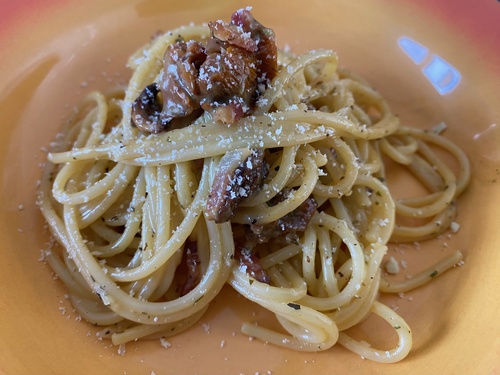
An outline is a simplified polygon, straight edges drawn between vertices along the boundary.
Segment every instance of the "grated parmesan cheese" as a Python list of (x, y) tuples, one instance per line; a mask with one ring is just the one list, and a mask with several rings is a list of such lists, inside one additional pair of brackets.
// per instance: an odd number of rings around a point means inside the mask
[(460, 228), (460, 224), (459, 224), (456, 222), (451, 222), (450, 227), (450, 229), (452, 233), (456, 233), (458, 232)]
[(160, 338), (160, 343), (163, 347), (167, 349), (171, 347), (171, 343), (163, 337)]
[(399, 273), (400, 269), (399, 270), (399, 265), (397, 261), (394, 257), (391, 256), (387, 262), (385, 264), (385, 270), (390, 274), (395, 274)]

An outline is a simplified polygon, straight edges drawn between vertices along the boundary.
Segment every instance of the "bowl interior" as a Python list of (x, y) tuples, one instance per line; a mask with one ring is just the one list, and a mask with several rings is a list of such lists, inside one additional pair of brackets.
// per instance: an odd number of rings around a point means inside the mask
[[(249, 4), (243, 2), (201, 1), (184, 2), (151, 0), (128, 2), (91, 0), (87, 1), (20, 2), (18, 9), (9, 9), (8, 19), (0, 31), (0, 66), (2, 135), (0, 160), (3, 179), (1, 196), (0, 277), (1, 282), (0, 323), (4, 329), (0, 339), (0, 369), (9, 374), (17, 373), (58, 371), (102, 373), (155, 373), (254, 374), (323, 373), (327, 369), (337, 369), (339, 373), (394, 374), (433, 366), (437, 373), (484, 373), (498, 367), (499, 325), (494, 316), (500, 307), (498, 295), (490, 286), (499, 286), (495, 271), (499, 265), (498, 205), (500, 201), (500, 113), (497, 96), (500, 79), (500, 53), (490, 47), (500, 42), (500, 31), (490, 30), (489, 38), (479, 41), (473, 27), (457, 29), (446, 10), (428, 0), (417, 6), (409, 1), (398, 2), (362, 0), (325, 2), (312, 0), (306, 8), (300, 1), (252, 2), (254, 14), (259, 21), (275, 30), (279, 47), (298, 52), (324, 47), (338, 51), (341, 65), (366, 78), (385, 97), (404, 124), (429, 129), (442, 122), (447, 123), (446, 137), (459, 144), (469, 155), (474, 172), (470, 186), (459, 202), (459, 231), (419, 245), (392, 246), (388, 254), (408, 263), (408, 275), (459, 249), (465, 253), (465, 265), (408, 294), (381, 297), (411, 324), (414, 334), (414, 349), (404, 361), (391, 367), (368, 362), (340, 347), (316, 354), (296, 353), (252, 340), (240, 333), (241, 322), (250, 321), (265, 325), (276, 324), (270, 313), (238, 296), (229, 286), (218, 296), (200, 322), (186, 332), (171, 339), (172, 346), (165, 350), (158, 340), (127, 344), (124, 357), (108, 342), (95, 339), (96, 328), (80, 320), (65, 297), (65, 289), (41, 260), (41, 250), (48, 248), (50, 239), (35, 203), (36, 187), (49, 144), (75, 105), (91, 90), (104, 90), (127, 82), (130, 73), (126, 67), (127, 57), (159, 31), (166, 31), (184, 24), (228, 18), (234, 10)], [(353, 336), (364, 339), (381, 348), (390, 346), (394, 339), (385, 325), (372, 317), (351, 332)], [(486, 16), (481, 28), (488, 28), (489, 15), (500, 12), (500, 4), (485, 4), (470, 17)], [(412, 188), (406, 182), (395, 187), (400, 195)], [(472, 323), (477, 333), (469, 335)]]

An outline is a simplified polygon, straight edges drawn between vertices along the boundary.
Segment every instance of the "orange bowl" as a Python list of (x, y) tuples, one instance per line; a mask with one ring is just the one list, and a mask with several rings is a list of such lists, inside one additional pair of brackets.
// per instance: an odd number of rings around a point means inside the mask
[[(459, 248), (465, 255), (465, 266), (449, 272), (428, 285), (400, 296), (383, 298), (414, 327), (414, 348), (406, 359), (394, 365), (374, 364), (338, 346), (321, 353), (297, 353), (250, 339), (239, 332), (242, 321), (274, 324), (270, 314), (240, 297), (229, 286), (217, 297), (199, 323), (171, 340), (172, 346), (166, 349), (157, 340), (129, 343), (123, 356), (109, 342), (96, 339), (96, 328), (80, 320), (65, 297), (66, 289), (41, 259), (41, 250), (48, 248), (49, 235), (36, 205), (36, 187), (46, 155), (44, 151), (74, 107), (89, 91), (127, 82), (130, 73), (125, 66), (127, 57), (159, 30), (165, 31), (186, 24), (225, 18), (249, 2), (152, 0), (132, 1), (20, 0), (16, 2), (0, 0), (0, 114), (2, 135), (0, 157), (3, 180), (1, 195), (0, 278), (2, 294), (0, 300), (0, 372), (7, 374), (290, 374), (354, 373), (359, 374), (492, 374), (500, 372), (500, 277), (500, 107), (497, 102), (500, 85), (500, 2), (481, 0), (471, 5), (466, 0), (420, 1), (358, 0), (312, 1), (251, 1), (255, 17), (276, 31), (278, 45), (298, 52), (325, 47), (337, 51), (342, 65), (365, 77), (386, 99), (405, 124), (427, 129), (443, 121), (449, 126), (445, 135), (463, 148), (471, 160), (473, 176), (469, 188), (459, 201), (459, 233), (425, 242), (419, 250), (393, 247), (390, 254), (407, 260), (412, 269), (421, 268)], [(388, 345), (393, 338), (376, 325), (363, 324), (352, 332), (381, 346)]]

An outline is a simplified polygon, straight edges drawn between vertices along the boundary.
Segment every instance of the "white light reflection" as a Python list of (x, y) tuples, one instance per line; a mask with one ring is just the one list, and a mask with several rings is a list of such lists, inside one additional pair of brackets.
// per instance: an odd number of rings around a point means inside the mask
[(494, 135), (492, 134), (494, 131), (494, 134), (498, 133), (498, 130), (499, 128), (496, 123), (494, 123), (489, 126), (489, 127), (482, 131), (475, 134), (474, 133), (473, 139), (476, 140), (486, 136), (490, 136)]
[(428, 54), (428, 49), (424, 46), (418, 43), (407, 37), (404, 36), (398, 39), (398, 44), (401, 49), (417, 64), (423, 63)]
[(450, 93), (457, 87), (461, 80), (461, 75), (458, 70), (438, 55), (432, 54), (429, 60), (429, 51), (426, 47), (406, 36), (403, 36), (398, 39), (398, 45), (412, 61), (418, 65), (425, 63), (422, 69), (423, 73), (432, 84), (439, 94), (444, 95)]

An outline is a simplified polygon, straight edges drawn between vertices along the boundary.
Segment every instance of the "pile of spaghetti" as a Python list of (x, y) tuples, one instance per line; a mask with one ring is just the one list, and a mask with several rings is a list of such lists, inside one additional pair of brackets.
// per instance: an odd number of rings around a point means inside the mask
[[(406, 357), (412, 345), (411, 329), (399, 315), (376, 299), (380, 292), (403, 292), (419, 286), (462, 260), (459, 252), (433, 266), (433, 275), (426, 271), (402, 283), (388, 283), (380, 267), (389, 241), (417, 241), (431, 238), (447, 229), (455, 216), (457, 198), (469, 180), (469, 164), (462, 150), (436, 133), (401, 126), (382, 97), (361, 79), (338, 67), (336, 53), (322, 49), (295, 56), (276, 49), (274, 33), (257, 22), (246, 8), (233, 13), (230, 24), (218, 20), (205, 26), (183, 27), (157, 37), (129, 59), (133, 74), (127, 88), (106, 94), (93, 92), (82, 102), (50, 153), (37, 200), (53, 234), (64, 250), (48, 252), (45, 259), (67, 286), (73, 307), (87, 321), (104, 327), (101, 334), (117, 345), (141, 338), (172, 336), (196, 323), (226, 283), (246, 298), (273, 312), (282, 327), (267, 328), (244, 322), (242, 332), (270, 343), (304, 351), (325, 350), (338, 343), (368, 359), (391, 363)], [(350, 337), (345, 331), (365, 319), (371, 313), (381, 316), (395, 329), (400, 341), (392, 350), (379, 350)], [(395, 200), (386, 184), (387, 163), (405, 167), (429, 192), (423, 196)], [(456, 174), (437, 155), (435, 149), (443, 149), (457, 159), (460, 171)]]

